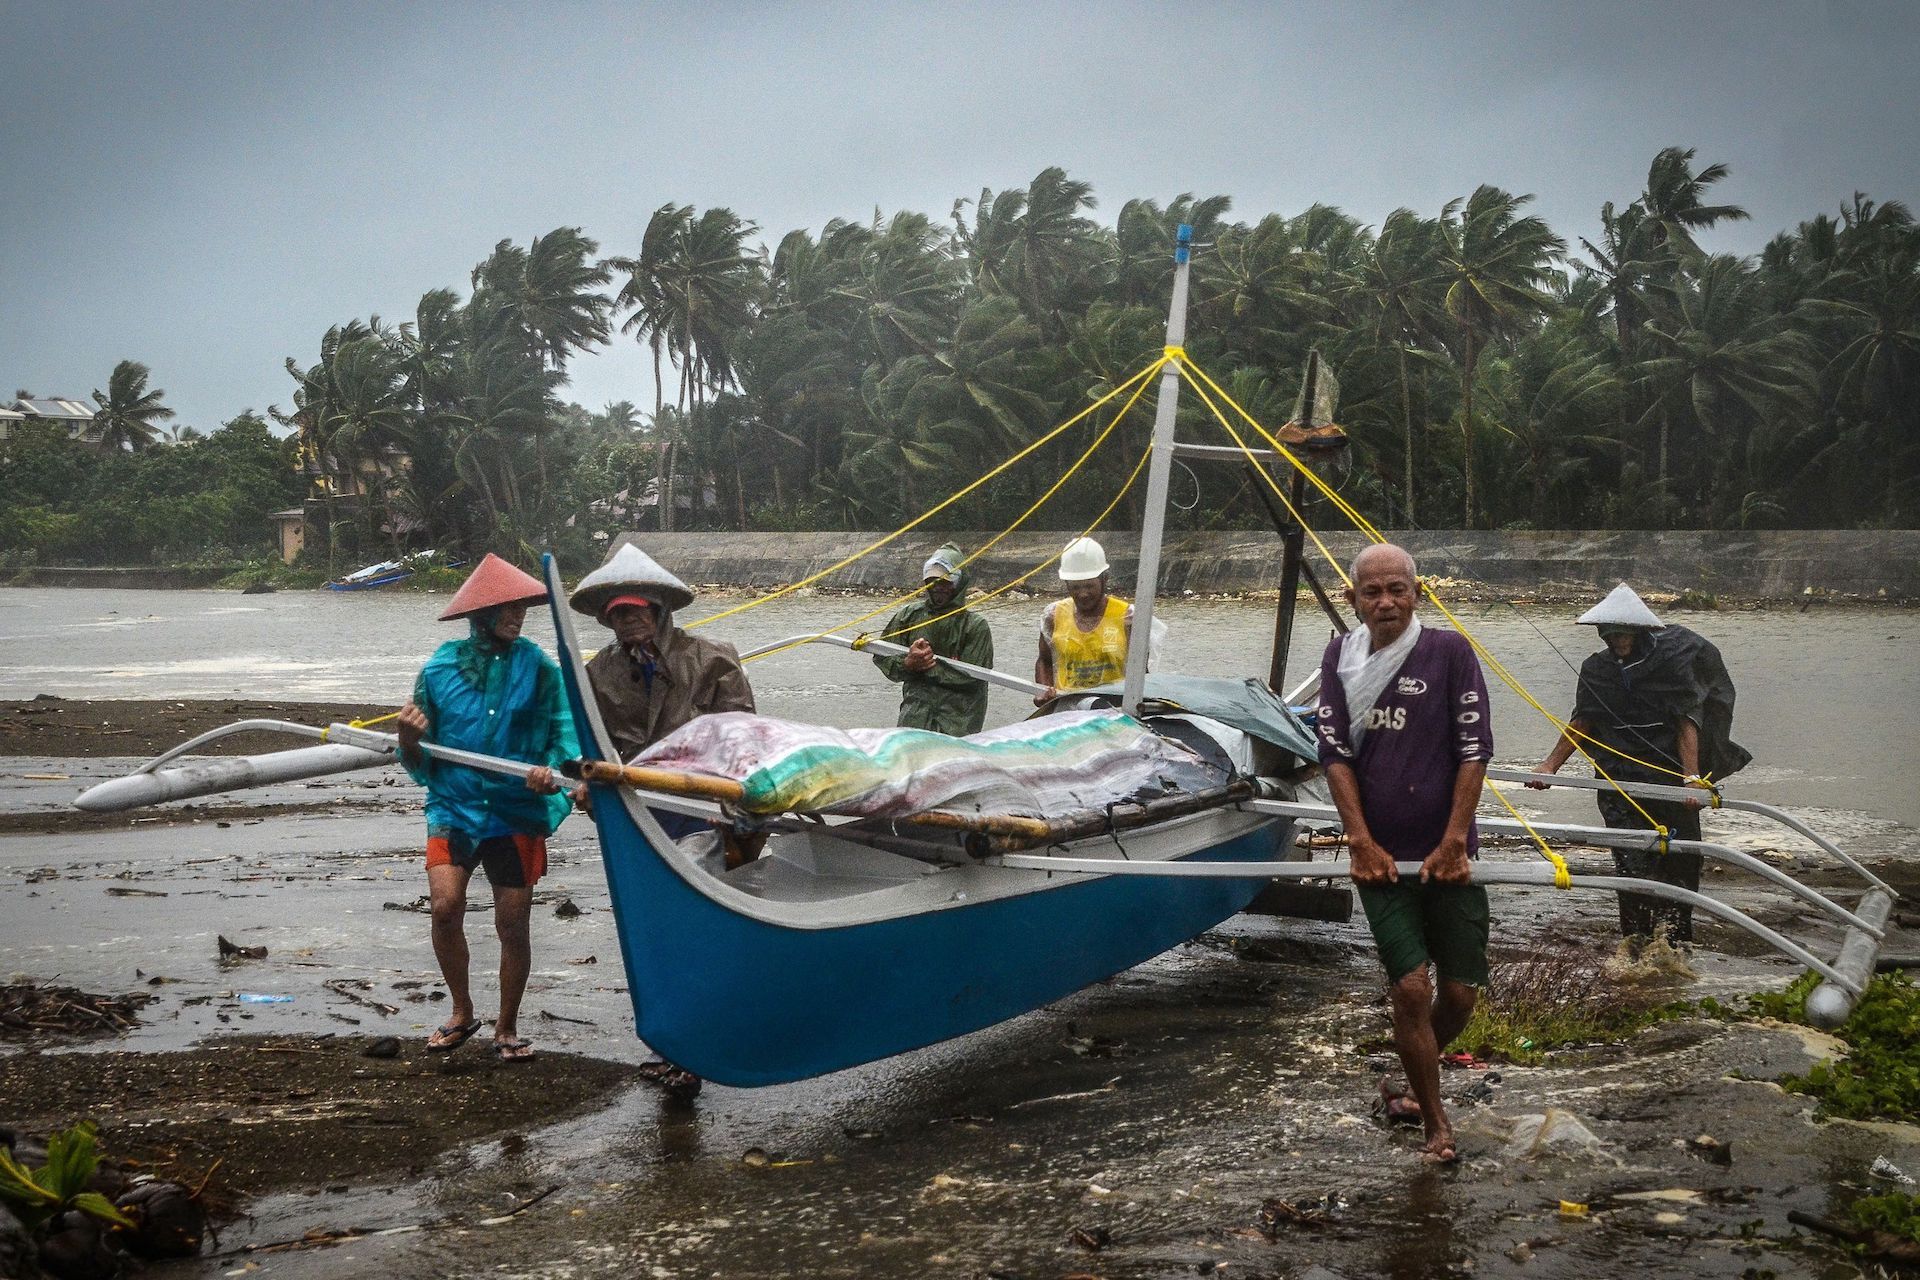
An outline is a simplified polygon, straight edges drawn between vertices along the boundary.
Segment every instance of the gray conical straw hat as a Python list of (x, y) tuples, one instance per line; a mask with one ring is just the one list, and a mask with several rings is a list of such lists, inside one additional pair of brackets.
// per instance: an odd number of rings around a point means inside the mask
[(631, 542), (619, 547), (604, 564), (582, 579), (569, 598), (570, 605), (576, 611), (598, 618), (606, 603), (619, 595), (634, 594), (656, 600), (670, 610), (678, 610), (692, 603), (695, 594), (687, 585)]
[(1577, 624), (1588, 625), (1659, 629), (1665, 625), (1627, 584), (1621, 583), (1599, 603), (1577, 619)]

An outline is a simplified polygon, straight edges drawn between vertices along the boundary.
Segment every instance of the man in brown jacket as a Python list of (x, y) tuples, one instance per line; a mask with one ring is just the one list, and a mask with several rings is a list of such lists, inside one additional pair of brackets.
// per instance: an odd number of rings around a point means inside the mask
[(719, 712), (755, 710), (753, 693), (733, 645), (688, 633), (675, 625), (672, 613), (692, 603), (693, 593), (685, 584), (633, 544), (625, 544), (583, 580), (569, 598), (574, 610), (593, 616), (614, 632), (615, 643), (603, 647), (586, 666), (602, 718), (621, 758), (626, 761), (698, 716)]
[[(673, 613), (693, 603), (692, 589), (635, 546), (626, 543), (581, 582), (569, 598), (572, 609), (594, 617), (613, 632), (614, 643), (604, 646), (587, 665), (588, 678), (604, 725), (621, 759), (626, 761), (702, 714), (755, 710), (753, 694), (734, 645), (688, 633), (674, 624)], [(688, 837), (717, 831), (721, 861), (711, 867), (717, 871), (757, 857), (764, 837), (741, 837), (694, 817), (654, 807), (650, 814), (668, 836), (688, 848)], [(689, 1099), (701, 1090), (700, 1078), (666, 1061), (644, 1064), (640, 1071), (678, 1099)]]

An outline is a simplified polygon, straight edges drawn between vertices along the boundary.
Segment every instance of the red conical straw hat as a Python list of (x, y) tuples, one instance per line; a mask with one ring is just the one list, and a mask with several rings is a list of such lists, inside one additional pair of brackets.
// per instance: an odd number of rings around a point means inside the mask
[(492, 553), (488, 553), (455, 594), (439, 620), (453, 620), (488, 608), (515, 603), (531, 604), (545, 601), (549, 595), (541, 582)]

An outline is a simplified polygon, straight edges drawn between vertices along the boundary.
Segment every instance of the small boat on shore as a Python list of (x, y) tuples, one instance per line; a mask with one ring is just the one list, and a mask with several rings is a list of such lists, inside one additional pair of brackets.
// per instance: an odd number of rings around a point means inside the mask
[(371, 590), (410, 578), (413, 574), (413, 569), (400, 561), (386, 561), (367, 566), (350, 574), (328, 581), (325, 585), (329, 591), (352, 591)]
[[(399, 559), (380, 562), (328, 581), (325, 585), (329, 591), (356, 591), (376, 589), (409, 579), (420, 568), (431, 564), (436, 552), (431, 549), (403, 556)], [(466, 563), (465, 558), (447, 561), (439, 567), (456, 568)]]

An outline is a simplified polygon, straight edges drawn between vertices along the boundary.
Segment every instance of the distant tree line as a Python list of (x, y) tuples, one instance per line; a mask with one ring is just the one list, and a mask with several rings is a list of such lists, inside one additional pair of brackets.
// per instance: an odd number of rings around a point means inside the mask
[(164, 430), (154, 424), (172, 414), (160, 403), (161, 390), (147, 391), (148, 370), (128, 360), (115, 367), (102, 411), (102, 448), (71, 440), (65, 427), (45, 422), (17, 426), (0, 449), (0, 569), (33, 564), (224, 564), (261, 558), (272, 541), (266, 514), (298, 504), (306, 484), (296, 471), (294, 442), (276, 437), (263, 417), (246, 411), (209, 434), (190, 427)]
[[(505, 240), (471, 273), (469, 294), (433, 290), (404, 322), (352, 321), (327, 330), (314, 363), (289, 360), (291, 407), (274, 415), (294, 429), (310, 471), (405, 454), (411, 465), (377, 476), (379, 506), (406, 511), (436, 545), (514, 550), (553, 545), (581, 560), (608, 531), (631, 527), (887, 528), (918, 512), (1084, 407), (1158, 354), (1171, 285), (1174, 228), (1189, 223), (1196, 239), (1188, 352), (1269, 427), (1288, 418), (1308, 351), (1317, 347), (1343, 388), (1338, 417), (1355, 441), (1347, 495), (1382, 527), (1703, 528), (1902, 526), (1920, 513), (1920, 231), (1905, 206), (1862, 196), (1775, 237), (1755, 259), (1705, 253), (1699, 233), (1747, 214), (1715, 198), (1727, 169), (1672, 147), (1654, 157), (1641, 193), (1601, 209), (1597, 235), (1571, 246), (1526, 208), (1531, 198), (1484, 185), (1429, 215), (1401, 208), (1371, 227), (1327, 205), (1237, 222), (1225, 195), (1129, 200), (1103, 225), (1090, 186), (1052, 167), (1023, 187), (956, 201), (946, 220), (906, 211), (789, 232), (768, 252), (756, 225), (727, 208), (660, 207), (630, 256), (606, 256), (580, 229), (561, 227), (523, 247)], [(1118, 408), (1111, 406), (930, 526), (999, 528), (1041, 494)], [(561, 399), (570, 357), (618, 340), (638, 341), (652, 357), (651, 414), (625, 401), (593, 414)], [(1146, 445), (1152, 415), (1138, 411), (1032, 525), (1071, 529), (1104, 508)], [(1265, 521), (1244, 469), (1195, 464), (1200, 500), (1176, 524), (1246, 526)], [(1225, 442), (1190, 395), (1182, 401), (1182, 437)], [(1138, 520), (1137, 493), (1114, 522)]]

